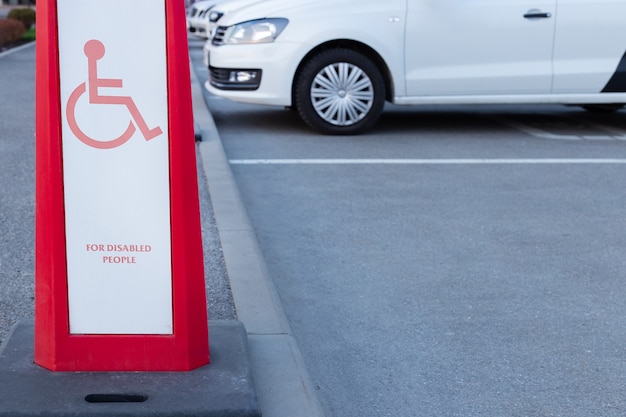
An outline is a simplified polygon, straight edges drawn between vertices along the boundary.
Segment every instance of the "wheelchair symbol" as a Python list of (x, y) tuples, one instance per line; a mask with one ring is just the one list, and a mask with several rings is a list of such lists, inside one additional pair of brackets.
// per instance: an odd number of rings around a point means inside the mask
[[(79, 140), (89, 146), (100, 149), (111, 149), (122, 145), (130, 139), (138, 128), (147, 142), (163, 133), (159, 126), (150, 129), (138, 109), (131, 96), (108, 96), (99, 94), (99, 87), (122, 88), (123, 83), (121, 79), (109, 79), (99, 78), (97, 74), (97, 61), (105, 55), (105, 48), (103, 43), (97, 40), (90, 40), (85, 43), (84, 52), (87, 58), (88, 68), (88, 83), (82, 83), (75, 88), (68, 99), (66, 110), (67, 118), (70, 129)], [(109, 140), (101, 140), (90, 137), (82, 131), (77, 122), (75, 112), (78, 99), (88, 91), (89, 104), (125, 105), (130, 112), (131, 120), (127, 128), (119, 137)]]

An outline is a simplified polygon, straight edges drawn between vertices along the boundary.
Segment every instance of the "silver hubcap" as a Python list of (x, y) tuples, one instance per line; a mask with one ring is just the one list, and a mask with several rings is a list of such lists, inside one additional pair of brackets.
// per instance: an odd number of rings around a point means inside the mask
[(311, 100), (316, 113), (325, 121), (336, 126), (349, 126), (363, 119), (372, 107), (374, 99), (374, 88), (372, 82), (365, 72), (353, 64), (342, 62), (329, 65), (321, 70), (314, 79), (311, 90)]

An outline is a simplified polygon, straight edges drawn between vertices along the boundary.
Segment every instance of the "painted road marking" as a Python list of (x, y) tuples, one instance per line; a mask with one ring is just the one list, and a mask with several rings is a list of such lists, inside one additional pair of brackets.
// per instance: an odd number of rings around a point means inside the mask
[(366, 165), (364, 164), (379, 165), (503, 165), (526, 164), (626, 164), (626, 159), (618, 158), (544, 158), (536, 159), (532, 158), (510, 159), (441, 159), (327, 159), (309, 158), (307, 159), (232, 159), (228, 162), (233, 165), (327, 165), (331, 164), (342, 165)]
[[(584, 125), (582, 129), (576, 129), (582, 131), (586, 128), (594, 129), (605, 133), (593, 134), (575, 134), (555, 133), (539, 127), (530, 125), (501, 116), (492, 116), (491, 119), (528, 134), (532, 136), (544, 139), (557, 140), (567, 140), (571, 141), (582, 140), (596, 141), (619, 140), (626, 140), (626, 131), (605, 125), (594, 123), (588, 123)], [(566, 129), (568, 126), (553, 126), (551, 130)], [(568, 129), (572, 129), (571, 125)]]

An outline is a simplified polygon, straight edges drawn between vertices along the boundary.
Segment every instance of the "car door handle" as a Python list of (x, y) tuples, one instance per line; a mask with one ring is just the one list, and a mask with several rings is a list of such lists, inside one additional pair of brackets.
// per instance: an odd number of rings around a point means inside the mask
[(531, 10), (529, 11), (522, 16), (527, 19), (542, 18), (549, 18), (551, 17), (551, 13), (547, 12), (543, 12), (538, 10)]

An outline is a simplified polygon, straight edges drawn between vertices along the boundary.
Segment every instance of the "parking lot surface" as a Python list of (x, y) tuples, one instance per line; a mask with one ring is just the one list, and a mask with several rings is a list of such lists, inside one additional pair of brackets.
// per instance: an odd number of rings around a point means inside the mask
[(626, 405), (625, 298), (626, 211), (623, 178), (626, 173), (625, 112), (610, 115), (589, 114), (575, 107), (547, 106), (432, 107), (406, 109), (389, 106), (377, 127), (361, 136), (333, 137), (312, 134), (290, 110), (232, 103), (208, 96), (207, 100), (264, 255), (327, 416), (559, 416), (623, 416)]

